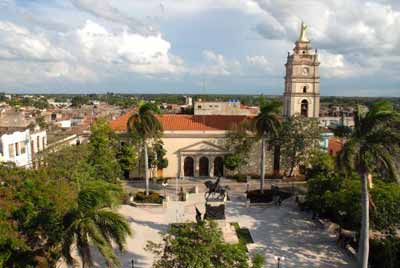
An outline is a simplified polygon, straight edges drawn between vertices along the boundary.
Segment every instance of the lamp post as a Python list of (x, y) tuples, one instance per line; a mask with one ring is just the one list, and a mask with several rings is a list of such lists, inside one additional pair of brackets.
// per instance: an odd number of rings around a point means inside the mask
[(276, 256), (275, 255), (275, 259), (277, 262), (277, 268), (280, 268), (280, 264), (282, 260), (283, 261), (286, 259), (284, 257)]
[(168, 182), (166, 181), (162, 183), (162, 185), (164, 189), (164, 200), (167, 200), (166, 187), (168, 186)]

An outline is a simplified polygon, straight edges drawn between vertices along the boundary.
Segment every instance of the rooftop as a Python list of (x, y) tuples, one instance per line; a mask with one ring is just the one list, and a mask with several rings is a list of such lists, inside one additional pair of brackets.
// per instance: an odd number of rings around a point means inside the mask
[[(214, 115), (197, 115), (175, 114), (164, 114), (158, 116), (158, 120), (159, 119), (165, 131), (221, 131), (230, 129), (232, 125), (238, 124), (246, 119), (251, 119), (254, 117), (244, 116), (236, 116)], [(112, 121), (111, 120), (110, 126), (116, 131), (127, 131), (127, 122), (133, 111), (131, 111)]]

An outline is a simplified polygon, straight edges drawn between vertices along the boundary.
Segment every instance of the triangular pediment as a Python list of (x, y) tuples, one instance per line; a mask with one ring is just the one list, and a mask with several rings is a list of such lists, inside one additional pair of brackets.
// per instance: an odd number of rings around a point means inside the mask
[(210, 142), (202, 141), (182, 148), (177, 151), (180, 152), (222, 152), (220, 153), (226, 152), (226, 149), (223, 147)]

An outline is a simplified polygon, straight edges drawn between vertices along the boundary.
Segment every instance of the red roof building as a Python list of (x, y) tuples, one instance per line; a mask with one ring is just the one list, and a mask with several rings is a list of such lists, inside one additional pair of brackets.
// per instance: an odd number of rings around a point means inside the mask
[[(238, 124), (247, 119), (251, 120), (251, 119), (255, 117), (243, 116), (236, 116), (214, 115), (197, 115), (175, 114), (165, 114), (157, 116), (163, 127), (164, 131), (221, 131), (228, 130), (234, 125)], [(127, 122), (133, 111), (131, 111), (112, 121), (111, 121), (110, 125), (115, 131), (122, 132), (127, 131)]]
[(333, 156), (337, 156), (337, 155), (342, 149), (345, 143), (346, 142), (342, 139), (341, 139), (334, 137), (330, 137), (328, 143), (328, 154)]

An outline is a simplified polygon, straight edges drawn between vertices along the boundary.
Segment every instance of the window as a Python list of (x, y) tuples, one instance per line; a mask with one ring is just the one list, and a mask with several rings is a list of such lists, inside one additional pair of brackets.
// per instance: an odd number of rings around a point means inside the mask
[(203, 107), (200, 105), (198, 105), (198, 109), (201, 109)]
[(15, 149), (14, 144), (9, 144), (8, 147), (9, 153), (9, 157), (14, 157), (15, 155)]
[(20, 145), (21, 151), (21, 155), (26, 153), (26, 146), (24, 142), (21, 142)]
[(42, 150), (44, 150), (46, 146), (45, 137), (42, 137)]
[(303, 93), (307, 93), (307, 86), (304, 86), (303, 89)]
[(19, 152), (19, 143), (15, 143), (15, 154), (17, 157), (20, 153)]

